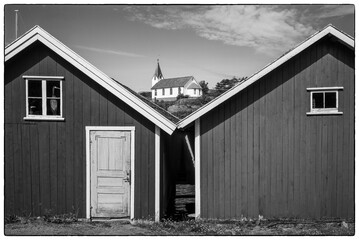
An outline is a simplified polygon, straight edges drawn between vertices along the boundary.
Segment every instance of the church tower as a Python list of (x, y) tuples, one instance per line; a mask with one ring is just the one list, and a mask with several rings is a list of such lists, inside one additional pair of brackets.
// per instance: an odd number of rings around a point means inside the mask
[(152, 87), (158, 82), (163, 79), (164, 79), (159, 63), (159, 59), (157, 59), (157, 67), (153, 76), (152, 81)]

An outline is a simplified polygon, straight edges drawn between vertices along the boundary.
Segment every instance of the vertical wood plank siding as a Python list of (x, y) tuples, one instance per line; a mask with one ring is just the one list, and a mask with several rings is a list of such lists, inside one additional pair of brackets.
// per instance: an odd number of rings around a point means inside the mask
[[(85, 217), (86, 211), (86, 197), (85, 126), (135, 126), (135, 168), (136, 175), (135, 198), (135, 218), (154, 216), (154, 124), (113, 95), (47, 48), (39, 43), (36, 43), (5, 64), (5, 208), (6, 214), (31, 215), (42, 215), (50, 211), (55, 214), (74, 212), (80, 217)], [(22, 77), (23, 75), (64, 76), (63, 93), (63, 109), (65, 121), (52, 122), (40, 121), (24, 121), (25, 113), (25, 82)]]
[[(260, 214), (266, 217), (337, 217), (354, 218), (354, 52), (341, 44), (327, 39), (323, 39), (273, 71), (235, 96), (201, 117), (201, 218), (232, 218), (244, 216), (256, 217)], [(339, 92), (339, 109), (344, 115), (328, 115), (308, 116), (310, 96), (307, 87), (329, 87), (332, 86), (341, 86), (345, 89)]]

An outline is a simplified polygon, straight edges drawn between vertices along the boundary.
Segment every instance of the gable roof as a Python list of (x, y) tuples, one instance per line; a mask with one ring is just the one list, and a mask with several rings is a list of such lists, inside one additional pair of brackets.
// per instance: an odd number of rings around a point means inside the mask
[(158, 112), (147, 104), (140, 98), (127, 88), (120, 84), (118, 84), (109, 77), (77, 54), (54, 37), (38, 26), (36, 26), (14, 41), (5, 48), (5, 62), (9, 60), (36, 41), (39, 41), (77, 68), (89, 77), (109, 91), (141, 114), (163, 130), (169, 134), (172, 134), (176, 127), (174, 123)]
[(156, 83), (151, 89), (169, 88), (174, 87), (184, 87), (186, 83), (194, 78), (193, 76), (188, 76), (184, 77), (180, 77), (174, 78), (163, 79)]
[(273, 62), (266, 66), (264, 68), (253, 75), (246, 80), (239, 83), (235, 86), (229, 90), (197, 110), (183, 119), (178, 123), (178, 128), (184, 128), (203, 115), (222, 103), (233, 96), (275, 69), (307, 48), (324, 37), (328, 35), (334, 36), (339, 40), (345, 45), (354, 50), (354, 39), (350, 36), (331, 25), (329, 25), (322, 30), (315, 33), (307, 39), (283, 55)]
[(191, 89), (202, 89), (197, 83), (193, 82), (186, 88)]

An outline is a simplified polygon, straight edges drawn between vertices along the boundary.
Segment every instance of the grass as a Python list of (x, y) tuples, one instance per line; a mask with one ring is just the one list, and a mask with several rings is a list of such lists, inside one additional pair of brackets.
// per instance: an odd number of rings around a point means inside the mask
[(262, 218), (258, 219), (224, 220), (208, 219), (210, 220), (199, 220), (189, 219), (182, 221), (176, 221), (169, 219), (158, 222), (153, 222), (152, 220), (114, 221), (103, 221), (99, 222), (81, 221), (74, 220), (73, 215), (62, 215), (58, 216), (53, 216), (32, 218), (8, 216), (5, 226), (5, 234), (9, 236), (12, 235), (78, 235), (84, 235), (88, 236), (93, 235), (165, 235), (169, 236), (183, 235), (188, 236), (193, 235), (197, 236), (202, 235), (222, 235), (226, 236), (233, 235), (300, 235), (298, 236), (309, 235), (342, 236), (350, 236), (354, 235), (354, 222), (350, 221), (344, 221), (340, 219), (323, 219), (318, 221), (302, 219), (273, 219), (267, 220)]
[(341, 220), (330, 220), (314, 221), (302, 219), (288, 219), (256, 220), (252, 219), (232, 220), (218, 220), (212, 219), (210, 220), (196, 220), (178, 221), (167, 220), (157, 223), (142, 221), (138, 222), (137, 225), (148, 229), (158, 235), (226, 235), (224, 236), (233, 235), (297, 235), (301, 236), (306, 235), (314, 235), (349, 236), (354, 235), (354, 222), (347, 223)]

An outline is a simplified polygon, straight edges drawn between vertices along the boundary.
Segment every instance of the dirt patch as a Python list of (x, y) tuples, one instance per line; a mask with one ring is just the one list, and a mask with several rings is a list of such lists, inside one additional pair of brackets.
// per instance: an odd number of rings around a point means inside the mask
[(154, 235), (154, 233), (150, 230), (133, 225), (128, 221), (120, 221), (98, 222), (78, 222), (67, 224), (62, 224), (50, 223), (40, 220), (24, 223), (18, 222), (20, 223), (5, 224), (5, 235), (9, 236), (12, 235), (17, 236), (21, 236), (28, 235), (26, 236), (47, 235), (83, 236), (98, 235), (118, 235), (126, 236), (133, 235)]

